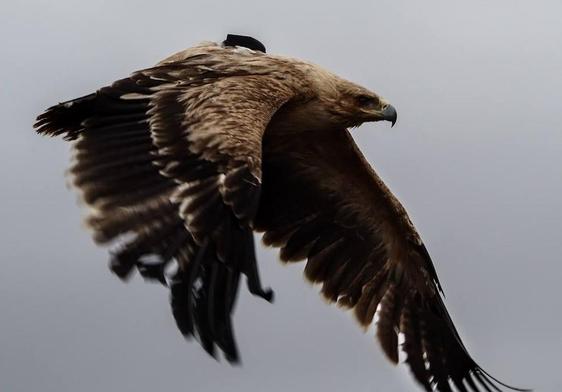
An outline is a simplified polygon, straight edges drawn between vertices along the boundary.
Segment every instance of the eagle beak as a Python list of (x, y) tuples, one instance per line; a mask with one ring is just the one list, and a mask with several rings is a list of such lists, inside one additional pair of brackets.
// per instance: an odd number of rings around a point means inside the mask
[(393, 127), (397, 120), (397, 114), (396, 110), (392, 105), (388, 104), (383, 108), (382, 115), (383, 115), (382, 119), (391, 122), (391, 127)]

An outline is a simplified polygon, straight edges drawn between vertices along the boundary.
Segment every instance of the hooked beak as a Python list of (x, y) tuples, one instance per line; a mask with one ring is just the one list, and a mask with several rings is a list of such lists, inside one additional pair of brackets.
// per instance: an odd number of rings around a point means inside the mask
[(397, 114), (396, 110), (392, 105), (388, 104), (383, 108), (382, 115), (382, 120), (385, 120), (391, 122), (391, 126), (392, 128), (395, 124), (397, 120)]

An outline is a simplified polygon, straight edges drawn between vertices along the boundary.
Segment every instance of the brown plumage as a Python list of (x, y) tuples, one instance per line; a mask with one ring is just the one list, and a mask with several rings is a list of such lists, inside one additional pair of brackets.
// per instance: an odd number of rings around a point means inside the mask
[(74, 159), (70, 172), (75, 186), (91, 209), (86, 220), (97, 243), (116, 243), (110, 266), (119, 277), (127, 278), (135, 268), (147, 279), (155, 279), (170, 287), (172, 311), (179, 329), (186, 337), (195, 336), (210, 355), (217, 355), (217, 348), (232, 362), (239, 360), (230, 320), (242, 273), (251, 292), (271, 301), (272, 291), (261, 286), (254, 252), (253, 231), (263, 232), (263, 243), (281, 248), (281, 259), (286, 262), (306, 260), (305, 275), (312, 282), (321, 283), (325, 299), (351, 309), (362, 326), (367, 327), (378, 314), (377, 337), (389, 360), (398, 363), (399, 333), (405, 337), (402, 348), (415, 379), (427, 390), (450, 391), (453, 385), (460, 391), (507, 387), (484, 372), (467, 353), (442, 301), (440, 284), (430, 258), (406, 211), (368, 164), (346, 129), (368, 121), (396, 121), (396, 112), (384, 99), (313, 64), (285, 57), (266, 55), (259, 41), (230, 36), (224, 45), (205, 43), (172, 56), (153, 67), (135, 73), (89, 95), (51, 107), (36, 120), (37, 132), (73, 141)]

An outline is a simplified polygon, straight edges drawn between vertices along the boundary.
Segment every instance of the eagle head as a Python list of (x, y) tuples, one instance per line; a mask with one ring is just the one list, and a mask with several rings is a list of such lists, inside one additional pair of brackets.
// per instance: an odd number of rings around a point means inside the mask
[(357, 126), (365, 122), (376, 121), (387, 121), (391, 122), (391, 128), (396, 123), (397, 117), (397, 113), (395, 108), (383, 98), (375, 93), (363, 88), (359, 88), (351, 91), (345, 91), (341, 93), (338, 100), (338, 104), (334, 106), (334, 112), (348, 121), (347, 127)]
[(396, 109), (386, 100), (378, 94), (338, 76), (317, 66), (311, 66), (307, 63), (309, 80), (312, 82), (313, 98), (305, 105), (307, 121), (316, 121), (318, 125), (350, 128), (358, 126), (365, 122), (378, 121), (390, 121), (393, 127), (397, 119)]

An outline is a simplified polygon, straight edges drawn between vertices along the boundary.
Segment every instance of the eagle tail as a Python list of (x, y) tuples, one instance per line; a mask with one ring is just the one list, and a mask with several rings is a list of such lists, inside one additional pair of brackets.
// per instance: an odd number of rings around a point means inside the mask
[[(247, 276), (248, 291), (269, 301), (273, 300), (273, 292), (269, 289), (263, 289), (260, 282), (255, 255), (253, 232), (250, 228), (242, 228), (236, 224), (228, 234), (230, 240), (228, 244), (222, 244), (214, 239), (208, 238), (195, 248), (186, 264), (187, 268), (178, 269), (170, 281), (172, 311), (179, 330), (188, 338), (193, 335), (197, 336), (202, 346), (211, 356), (216, 357), (216, 348), (221, 349), (230, 363), (237, 363), (239, 359), (238, 351), (233, 332), (231, 317), (238, 293), (241, 273)], [(179, 262), (185, 263), (184, 255), (179, 254)], [(225, 220), (234, 221), (234, 216)], [(218, 246), (224, 246), (219, 251)]]

